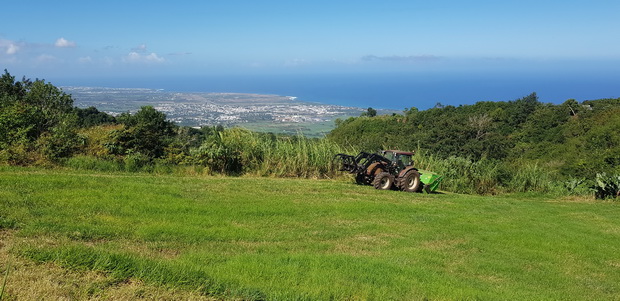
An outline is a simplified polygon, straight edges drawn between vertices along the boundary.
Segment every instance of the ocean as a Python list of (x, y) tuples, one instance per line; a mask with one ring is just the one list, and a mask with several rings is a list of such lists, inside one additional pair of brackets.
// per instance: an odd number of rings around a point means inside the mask
[(480, 101), (508, 101), (520, 98), (536, 92), (540, 101), (558, 104), (572, 98), (578, 101), (620, 97), (620, 77), (615, 76), (590, 74), (464, 74), (380, 73), (368, 73), (364, 74), (311, 74), (277, 75), (244, 75), (153, 77), (111, 78), (68, 80), (60, 81), (62, 86), (92, 86), (122, 88), (148, 88), (179, 92), (234, 92), (243, 93), (274, 94), (286, 96), (295, 96), (298, 100), (305, 101), (366, 108), (368, 107), (401, 110), (405, 108), (416, 107), (421, 110), (431, 108), (437, 104), (456, 106), (470, 104)]

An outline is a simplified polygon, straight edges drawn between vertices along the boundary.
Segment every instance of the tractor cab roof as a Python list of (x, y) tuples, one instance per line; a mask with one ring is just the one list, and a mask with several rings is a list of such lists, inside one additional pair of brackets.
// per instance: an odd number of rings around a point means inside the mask
[(382, 152), (390, 152), (395, 154), (402, 155), (413, 156), (414, 154), (413, 152), (409, 152), (397, 150), (385, 150)]

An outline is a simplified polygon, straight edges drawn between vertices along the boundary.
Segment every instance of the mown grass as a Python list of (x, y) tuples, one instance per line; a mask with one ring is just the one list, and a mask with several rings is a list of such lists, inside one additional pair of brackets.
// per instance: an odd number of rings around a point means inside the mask
[[(364, 300), (468, 299), (573, 300), (615, 299), (620, 293), (620, 204), (586, 199), (553, 199), (543, 195), (525, 194), (490, 197), (443, 194), (429, 195), (376, 190), (342, 181), (237, 177), (200, 177), (28, 169), (2, 167), (0, 171), (0, 215), (3, 227), (15, 229), (14, 254), (42, 263), (53, 263), (71, 270), (100, 271), (119, 282), (134, 279), (150, 285), (198, 292), (219, 298), (285, 300), (359, 299)], [(9, 277), (7, 287), (9, 296), (18, 294)]]

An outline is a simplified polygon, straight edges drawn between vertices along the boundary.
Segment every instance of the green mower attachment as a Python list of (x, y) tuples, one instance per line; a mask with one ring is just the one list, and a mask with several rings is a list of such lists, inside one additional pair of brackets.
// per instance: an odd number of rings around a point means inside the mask
[(425, 185), (423, 187), (425, 192), (430, 193), (436, 191), (443, 178), (443, 176), (436, 174), (432, 172), (420, 170), (420, 178), (421, 182)]

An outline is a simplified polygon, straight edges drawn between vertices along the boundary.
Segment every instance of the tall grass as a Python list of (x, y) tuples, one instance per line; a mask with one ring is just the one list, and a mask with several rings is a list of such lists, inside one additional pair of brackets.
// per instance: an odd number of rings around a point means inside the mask
[(265, 176), (286, 177), (327, 178), (337, 176), (338, 166), (333, 160), (335, 154), (349, 151), (327, 139), (307, 138), (300, 134), (293, 136), (282, 136), (278, 137), (254, 132), (240, 128), (234, 128), (220, 132), (192, 153), (196, 163), (206, 166), (213, 172), (236, 175), (243, 174), (249, 174)]
[(303, 177), (311, 177), (315, 178), (332, 177), (337, 175), (338, 166), (333, 160), (335, 154), (348, 151), (329, 140), (325, 139), (308, 139), (302, 136), (289, 137), (272, 141), (264, 141), (265, 145), (265, 153), (264, 158), (257, 173), (264, 175)]
[(90, 170), (106, 172), (113, 172), (120, 171), (124, 170), (124, 166), (119, 162), (108, 160), (103, 159), (92, 156), (82, 155), (78, 155), (67, 159), (64, 165), (73, 169), (82, 170)]
[(467, 158), (457, 157), (440, 158), (432, 154), (419, 150), (414, 158), (416, 166), (420, 169), (433, 171), (444, 176), (441, 186), (443, 190), (460, 193), (475, 194), (495, 194), (507, 192), (540, 192), (544, 193), (559, 192), (563, 184), (551, 168), (536, 162), (516, 162), (508, 163), (503, 161), (483, 159), (476, 161)]
[(523, 162), (514, 167), (510, 181), (506, 184), (510, 192), (525, 192), (532, 191), (548, 193), (553, 191), (562, 186), (560, 182), (554, 174), (549, 168), (545, 168), (542, 164), (535, 162)]

